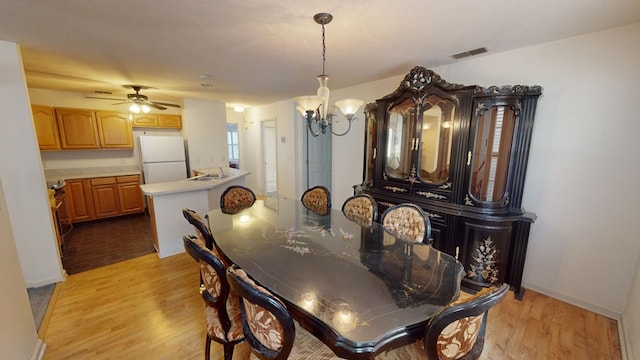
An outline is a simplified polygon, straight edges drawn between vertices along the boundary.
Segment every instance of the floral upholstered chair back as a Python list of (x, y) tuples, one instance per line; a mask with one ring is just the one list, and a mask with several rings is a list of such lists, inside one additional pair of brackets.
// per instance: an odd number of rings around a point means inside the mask
[(232, 357), (234, 345), (244, 340), (239, 300), (238, 296), (230, 291), (226, 278), (226, 266), (215, 253), (202, 245), (198, 238), (192, 235), (184, 235), (183, 240), (185, 250), (193, 257), (197, 257), (199, 264), (201, 279), (200, 293), (205, 303), (205, 321), (207, 329), (207, 334), (205, 351), (207, 360), (209, 359), (210, 347), (210, 342), (215, 341), (224, 345), (225, 359)]
[(228, 213), (235, 213), (243, 209), (250, 207), (255, 203), (256, 199), (254, 192), (250, 189), (246, 187), (238, 185), (234, 185), (226, 188), (222, 194), (220, 200), (220, 206), (223, 212)]
[(462, 293), (459, 299), (453, 302), (429, 322), (423, 341), (381, 353), (374, 359), (379, 360), (431, 359), (438, 360), (470, 360), (479, 358), (483, 350), (488, 310), (504, 299), (508, 291), (508, 284), (504, 284), (498, 287), (486, 288), (473, 295)]
[(378, 211), (375, 199), (371, 195), (365, 194), (361, 194), (347, 198), (343, 204), (342, 211), (347, 218), (362, 224), (369, 224), (377, 220)]
[(213, 249), (213, 237), (207, 224), (203, 220), (201, 216), (195, 211), (187, 208), (183, 208), (182, 211), (184, 217), (190, 224), (194, 226), (198, 238), (207, 249)]
[(268, 290), (257, 284), (248, 276), (244, 270), (234, 265), (227, 269), (227, 278), (232, 291), (238, 294), (241, 299), (242, 320), (245, 327), (245, 339), (252, 350), (252, 360), (257, 358), (253, 353), (257, 353), (266, 358), (273, 359), (287, 359), (292, 349), (295, 336), (295, 326), (292, 319), (283, 303), (271, 294)]
[(317, 214), (321, 215), (325, 215), (329, 213), (331, 208), (331, 196), (329, 191), (326, 187), (318, 185), (311, 188), (305, 191), (302, 196), (301, 200), (305, 207), (306, 207)]
[(483, 349), (488, 310), (503, 300), (509, 289), (508, 283), (503, 285), (484, 289), (473, 295), (462, 294), (458, 300), (454, 302), (441, 313), (431, 320), (430, 325), (425, 336), (425, 349), (429, 358), (436, 356), (439, 360), (466, 359), (478, 359)]
[(402, 203), (388, 208), (383, 214), (380, 221), (386, 230), (395, 235), (416, 242), (427, 243), (430, 237), (431, 229), (430, 221), (427, 216), (421, 208), (414, 204), (408, 203)]

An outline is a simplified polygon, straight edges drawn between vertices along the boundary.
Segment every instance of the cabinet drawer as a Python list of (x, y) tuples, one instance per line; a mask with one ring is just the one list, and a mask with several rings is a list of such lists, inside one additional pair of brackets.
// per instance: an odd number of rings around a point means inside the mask
[(92, 178), (91, 180), (91, 184), (92, 186), (97, 185), (104, 185), (115, 184), (116, 182), (116, 178), (114, 177), (103, 177), (101, 178)]
[(117, 182), (119, 183), (123, 183), (138, 182), (139, 180), (139, 175), (127, 175), (125, 176), (118, 176), (117, 178)]

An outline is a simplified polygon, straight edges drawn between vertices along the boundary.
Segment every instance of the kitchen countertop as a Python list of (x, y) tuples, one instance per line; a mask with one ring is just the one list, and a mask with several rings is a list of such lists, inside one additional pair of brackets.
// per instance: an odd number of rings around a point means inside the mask
[(192, 180), (182, 180), (167, 182), (141, 185), (140, 187), (145, 195), (153, 196), (194, 191), (205, 190), (211, 189), (225, 184), (240, 177), (241, 177), (251, 174), (251, 172), (237, 169), (229, 169), (229, 175), (220, 179), (202, 181)]
[(103, 167), (81, 168), (53, 169), (45, 169), (44, 172), (47, 184), (55, 182), (59, 180), (65, 180), (89, 178), (115, 176), (132, 175), (141, 174), (140, 169), (136, 166), (116, 166), (112, 167)]

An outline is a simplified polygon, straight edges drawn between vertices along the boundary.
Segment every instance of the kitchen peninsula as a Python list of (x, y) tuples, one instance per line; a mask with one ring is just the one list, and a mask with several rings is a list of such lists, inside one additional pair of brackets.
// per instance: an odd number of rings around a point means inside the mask
[[(219, 200), (222, 193), (229, 185), (245, 185), (245, 178), (251, 172), (235, 169), (228, 169), (225, 177), (213, 176), (194, 177), (186, 180), (140, 185), (142, 192), (146, 196), (150, 215), (155, 247), (160, 258), (184, 252), (182, 239), (183, 235), (194, 233), (194, 229), (184, 218), (182, 214), (182, 208), (188, 208), (198, 212), (204, 216), (209, 210), (219, 208)], [(199, 173), (208, 173), (205, 169)]]

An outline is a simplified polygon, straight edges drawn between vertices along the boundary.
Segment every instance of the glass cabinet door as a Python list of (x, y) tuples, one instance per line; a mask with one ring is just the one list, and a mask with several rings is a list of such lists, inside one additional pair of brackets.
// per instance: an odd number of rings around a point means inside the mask
[(385, 171), (388, 177), (399, 179), (405, 179), (410, 175), (411, 165), (411, 155), (416, 145), (417, 140), (414, 136), (414, 129), (416, 118), (416, 110), (415, 105), (412, 99), (407, 99), (402, 102), (392, 107), (389, 113), (389, 120), (387, 124), (385, 164)]
[(497, 106), (485, 107), (483, 103), (478, 103), (476, 108), (475, 139), (473, 148), (469, 190), (471, 197), (477, 201), (484, 202), (497, 202), (503, 200), (507, 192), (508, 173), (517, 115), (515, 110), (510, 106)]
[(455, 109), (455, 104), (451, 101), (435, 95), (431, 95), (427, 97), (422, 109), (422, 122), (420, 132), (420, 136), (418, 176), (423, 183), (438, 184), (444, 183), (448, 179), (451, 157), (452, 137), (453, 131), (452, 127)]

